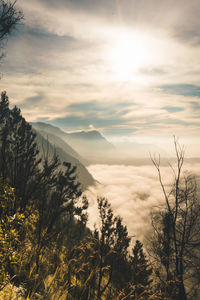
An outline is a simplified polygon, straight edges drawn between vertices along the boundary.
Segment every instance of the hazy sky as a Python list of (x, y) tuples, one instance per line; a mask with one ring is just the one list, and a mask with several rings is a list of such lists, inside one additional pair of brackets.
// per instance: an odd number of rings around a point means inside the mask
[(142, 136), (168, 136), (174, 134), (181, 136), (193, 137), (197, 141), (200, 131), (200, 5), (200, 0), (66, 0), (18, 0), (17, 4), (24, 13), (25, 17), (24, 25), (19, 27), (9, 40), (6, 49), (7, 54), (1, 69), (3, 76), (0, 82), (1, 90), (7, 90), (11, 103), (19, 105), (28, 121), (46, 121), (59, 126), (66, 130), (72, 130), (96, 128), (114, 139), (128, 138)]

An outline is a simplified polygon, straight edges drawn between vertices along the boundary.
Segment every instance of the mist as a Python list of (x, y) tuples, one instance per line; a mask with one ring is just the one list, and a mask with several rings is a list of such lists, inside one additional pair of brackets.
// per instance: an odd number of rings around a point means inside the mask
[[(151, 223), (150, 212), (157, 207), (164, 205), (164, 199), (161, 188), (159, 183), (157, 171), (150, 161), (148, 165), (135, 166), (119, 165), (89, 165), (88, 170), (98, 182), (95, 186), (89, 188), (86, 193), (89, 201), (89, 221), (88, 225), (92, 230), (94, 228), (94, 224), (98, 224), (97, 213), (97, 206), (96, 197), (104, 197), (108, 199), (114, 211), (115, 215), (119, 215), (123, 218), (123, 222), (128, 228), (129, 235), (134, 239), (138, 239), (145, 243), (145, 239), (151, 229)], [(173, 181), (173, 174), (171, 168), (165, 165), (161, 169), (163, 180), (167, 190), (170, 190), (171, 184)], [(195, 174), (197, 178), (200, 171), (200, 163), (197, 164), (193, 163), (185, 163), (183, 169), (183, 175)]]

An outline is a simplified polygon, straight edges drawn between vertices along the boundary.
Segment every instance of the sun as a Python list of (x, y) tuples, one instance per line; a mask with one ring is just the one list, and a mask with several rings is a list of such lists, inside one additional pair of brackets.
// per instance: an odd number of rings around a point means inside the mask
[(123, 33), (118, 36), (114, 41), (109, 51), (109, 58), (111, 66), (112, 71), (115, 77), (120, 80), (131, 80), (132, 78), (137, 72), (141, 68), (147, 64), (150, 60), (150, 53), (148, 43), (140, 36), (136, 34), (131, 34)]

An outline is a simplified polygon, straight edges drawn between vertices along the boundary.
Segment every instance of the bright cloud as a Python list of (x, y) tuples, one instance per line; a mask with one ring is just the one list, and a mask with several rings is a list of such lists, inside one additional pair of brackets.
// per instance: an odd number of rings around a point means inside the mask
[[(138, 166), (108, 165), (91, 165), (88, 169), (94, 177), (99, 183), (94, 187), (90, 188), (87, 194), (89, 201), (89, 225), (92, 229), (95, 222), (97, 224), (97, 207), (96, 200), (97, 196), (106, 197), (110, 202), (115, 214), (119, 215), (123, 218), (123, 222), (128, 228), (129, 235), (134, 237), (135, 239), (139, 239), (143, 241), (151, 228), (151, 222), (150, 213), (154, 207), (155, 208), (164, 204), (164, 199), (161, 188), (159, 184), (157, 171), (152, 165)], [(173, 181), (173, 175), (171, 169), (165, 166), (166, 167), (162, 167), (163, 180), (168, 190), (170, 189), (170, 185)], [(193, 173), (198, 175), (200, 170), (200, 164), (194, 164), (186, 163), (183, 171), (187, 174)]]
[[(95, 128), (108, 132), (116, 132), (123, 127), (127, 132), (131, 132), (135, 135), (170, 135), (174, 134), (199, 137), (199, 107), (193, 103), (199, 103), (199, 75), (200, 46), (199, 31), (200, 27), (199, 12), (200, 8), (198, 0), (165, 1), (151, 0), (134, 1), (130, 0), (120, 1), (60, 0), (56, 1), (46, 0), (27, 1), (19, 0), (18, 4), (25, 14), (25, 24), (19, 28), (8, 42), (7, 55), (1, 68), (4, 75), (0, 82), (1, 90), (7, 90), (12, 104), (16, 104), (20, 106), (25, 117), (30, 121), (42, 120), (57, 123), (66, 130), (72, 130), (88, 128), (92, 123)], [(91, 114), (84, 111), (69, 111), (70, 105), (96, 102), (96, 106)], [(123, 112), (119, 107), (120, 102), (126, 106)], [(98, 112), (101, 105), (105, 112)], [(107, 102), (112, 108), (107, 110)], [(28, 99), (40, 99), (32, 102)], [(175, 111), (172, 107), (181, 108)]]

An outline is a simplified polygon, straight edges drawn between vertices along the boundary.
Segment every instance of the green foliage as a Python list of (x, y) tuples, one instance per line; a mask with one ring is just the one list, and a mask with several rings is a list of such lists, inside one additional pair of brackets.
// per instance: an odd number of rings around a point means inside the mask
[(14, 209), (15, 199), (14, 189), (9, 186), (8, 184), (4, 183), (2, 178), (0, 178), (0, 259), (1, 263), (0, 268), (0, 290), (4, 286), (7, 281), (9, 282), (11, 276), (14, 268), (14, 266), (18, 264), (18, 250), (21, 246), (21, 237), (23, 230), (24, 225), (23, 224), (24, 219), (24, 215), (18, 212), (18, 211), (14, 213)]

